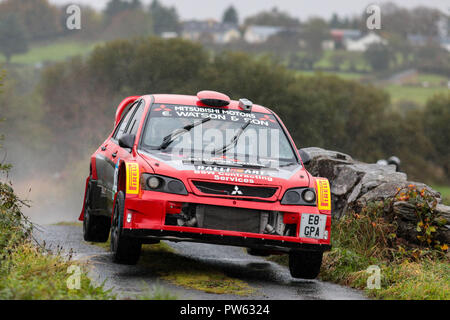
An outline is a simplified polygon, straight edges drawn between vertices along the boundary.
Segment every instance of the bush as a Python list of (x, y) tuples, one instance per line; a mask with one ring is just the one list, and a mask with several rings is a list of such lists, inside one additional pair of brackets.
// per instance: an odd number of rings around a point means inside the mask
[(9, 299), (108, 299), (113, 298), (109, 292), (105, 292), (102, 286), (93, 286), (84, 271), (80, 275), (80, 289), (72, 290), (67, 288), (68, 268), (76, 263), (71, 262), (38, 246), (34, 245), (31, 241), (32, 225), (22, 213), (21, 208), (28, 203), (19, 199), (15, 194), (11, 183), (8, 179), (8, 172), (11, 166), (4, 164), (0, 164), (0, 293), (0, 300)]

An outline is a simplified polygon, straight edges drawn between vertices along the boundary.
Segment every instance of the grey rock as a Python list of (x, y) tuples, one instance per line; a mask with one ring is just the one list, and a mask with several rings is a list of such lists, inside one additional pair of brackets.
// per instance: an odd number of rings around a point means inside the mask
[[(406, 173), (396, 172), (396, 165), (369, 164), (355, 160), (349, 155), (339, 152), (313, 147), (303, 149), (312, 159), (306, 167), (311, 174), (329, 179), (332, 193), (332, 216), (339, 218), (350, 210), (358, 212), (370, 202), (390, 200), (394, 198), (399, 189), (405, 188), (411, 184), (416, 185), (419, 190), (425, 188), (438, 200), (437, 211), (439, 216), (448, 222), (439, 231), (439, 238), (447, 242), (450, 238), (450, 207), (441, 204), (441, 195), (430, 187), (424, 184), (408, 180)], [(407, 240), (416, 241), (416, 231), (417, 217), (413, 207), (406, 202), (397, 201), (392, 205), (393, 212), (399, 219), (399, 230)]]
[(336, 177), (333, 182), (331, 186), (331, 191), (333, 195), (340, 196), (347, 194), (354, 186), (360, 178), (359, 173), (349, 166), (340, 165), (335, 167), (337, 172)]

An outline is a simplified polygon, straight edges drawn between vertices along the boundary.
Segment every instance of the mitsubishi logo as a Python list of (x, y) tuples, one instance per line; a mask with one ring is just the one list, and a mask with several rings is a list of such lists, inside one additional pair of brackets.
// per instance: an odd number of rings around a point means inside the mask
[(232, 191), (232, 195), (241, 195), (243, 194), (241, 190), (240, 190), (238, 186), (235, 186), (234, 189), (234, 191)]

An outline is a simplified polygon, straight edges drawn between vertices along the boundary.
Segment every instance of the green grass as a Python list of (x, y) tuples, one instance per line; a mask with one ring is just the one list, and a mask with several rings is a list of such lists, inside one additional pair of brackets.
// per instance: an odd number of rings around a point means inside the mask
[(165, 288), (159, 285), (156, 285), (151, 288), (146, 288), (148, 289), (144, 290), (148, 292), (138, 296), (139, 301), (140, 300), (177, 300), (178, 296), (173, 294)]
[[(8, 300), (17, 299), (21, 300), (26, 299), (37, 300), (35, 299), (68, 300), (74, 299), (103, 300), (116, 298), (109, 291), (105, 291), (102, 286), (98, 287), (93, 285), (80, 263), (67, 261), (58, 255), (46, 253), (29, 242), (27, 242), (14, 249), (8, 259), (2, 262), (0, 270), (0, 299)], [(74, 273), (68, 273), (69, 267), (74, 265), (80, 268), (80, 289), (69, 289), (67, 283), (70, 277)]]
[[(73, 41), (57, 41), (53, 43), (31, 46), (29, 51), (27, 53), (15, 55), (11, 58), (11, 63), (20, 64), (34, 64), (42, 62), (51, 62), (60, 61), (72, 56), (79, 55), (83, 55), (90, 52), (98, 43), (88, 43)], [(2, 56), (0, 56), (0, 63), (4, 63), (6, 59)]]
[(391, 95), (391, 102), (395, 105), (402, 101), (411, 101), (421, 106), (425, 105), (427, 100), (432, 96), (439, 93), (447, 93), (449, 88), (439, 87), (422, 87), (410, 86), (392, 85), (388, 85), (383, 88)]
[(450, 78), (439, 75), (431, 74), (419, 74), (418, 79), (418, 80), (420, 83), (425, 82), (429, 82), (427, 83), (431, 86), (447, 86), (447, 81), (448, 83), (449, 79)]
[(447, 205), (450, 205), (450, 186), (443, 186), (435, 185), (437, 186), (432, 186), (432, 188), (441, 193), (443, 203)]
[(59, 222), (52, 225), (59, 226), (71, 226), (82, 227), (83, 225), (83, 223), (78, 221), (61, 221), (63, 222)]
[(353, 80), (357, 81), (361, 79), (363, 75), (359, 73), (343, 72), (332, 72), (312, 71), (301, 70), (295, 72), (299, 75), (306, 76), (313, 76), (319, 74), (329, 75), (333, 75), (346, 80)]

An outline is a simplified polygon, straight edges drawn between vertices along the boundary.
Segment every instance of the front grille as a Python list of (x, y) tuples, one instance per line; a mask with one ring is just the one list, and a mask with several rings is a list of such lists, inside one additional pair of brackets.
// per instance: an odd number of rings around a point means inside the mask
[(276, 193), (277, 189), (276, 187), (264, 187), (248, 186), (228, 184), (210, 182), (200, 181), (193, 181), (194, 186), (203, 193), (208, 194), (220, 195), (242, 197), (251, 197), (266, 198), (270, 198)]
[(265, 227), (261, 225), (261, 215), (260, 211), (239, 208), (235, 208), (216, 206), (203, 205), (197, 207), (197, 212), (198, 226), (202, 228), (220, 230), (224, 230), (255, 233), (262, 233)]
[(276, 211), (268, 211), (235, 207), (228, 207), (188, 203), (184, 203), (181, 214), (166, 214), (165, 221), (165, 225), (172, 225), (182, 227), (193, 227), (216, 230), (221, 230), (265, 234), (288, 236), (296, 236), (297, 232), (297, 224), (284, 224), (284, 213)]

